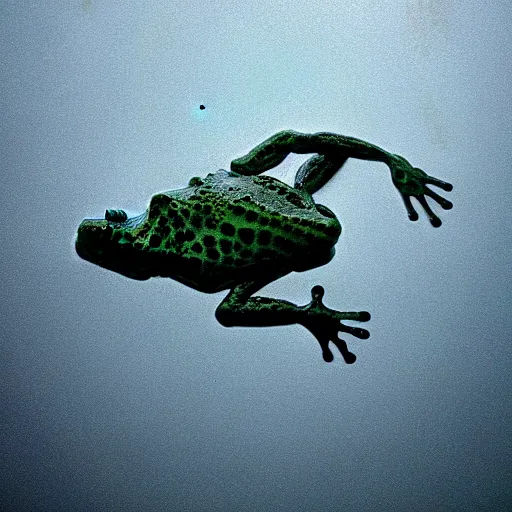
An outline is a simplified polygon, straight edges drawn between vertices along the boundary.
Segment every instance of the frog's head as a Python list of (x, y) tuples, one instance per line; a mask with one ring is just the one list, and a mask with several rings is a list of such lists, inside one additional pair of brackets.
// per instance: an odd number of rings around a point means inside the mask
[(121, 210), (107, 210), (104, 219), (84, 219), (79, 226), (75, 243), (76, 252), (83, 259), (107, 269), (137, 280), (147, 280), (150, 276), (141, 261), (140, 251), (134, 249), (131, 235), (134, 226), (140, 222), (140, 218), (128, 219), (127, 214)]

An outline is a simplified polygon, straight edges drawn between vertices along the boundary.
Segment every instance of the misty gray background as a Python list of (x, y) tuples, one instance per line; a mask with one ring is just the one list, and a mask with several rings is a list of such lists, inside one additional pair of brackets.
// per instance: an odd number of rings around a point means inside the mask
[[(510, 2), (389, 1), (210, 1), (1, 1), (0, 6), (1, 320), (0, 511), (426, 511), (509, 510), (512, 501), (511, 352), (511, 145), (510, 70), (512, 9)], [(349, 367), (336, 352), (333, 364), (324, 364), (317, 341), (301, 326), (258, 329), (221, 327), (213, 312), (226, 293), (205, 295), (170, 280), (134, 281), (79, 260), (72, 245), (76, 229), (83, 217), (102, 216), (106, 207), (140, 213), (155, 192), (185, 186), (189, 178), (223, 168), (274, 132), (287, 128), (308, 132), (331, 131), (362, 138), (401, 155), (433, 175), (454, 184), (452, 212), (438, 208), (444, 226), (434, 230), (422, 212), (417, 223), (410, 222), (384, 164), (353, 160), (315, 197), (338, 214), (344, 228), (333, 262), (308, 273), (290, 275), (264, 289), (264, 294), (305, 304), (315, 283), (326, 287), (325, 304), (338, 310), (370, 310), (370, 340), (345, 339), (359, 360)], [(291, 157), (271, 174), (290, 182), (305, 155)]]

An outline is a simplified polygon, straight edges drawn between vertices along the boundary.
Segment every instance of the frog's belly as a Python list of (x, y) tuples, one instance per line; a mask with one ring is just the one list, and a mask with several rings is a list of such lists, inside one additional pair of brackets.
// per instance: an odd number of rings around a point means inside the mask
[(274, 280), (294, 270), (290, 268), (287, 269), (283, 262), (276, 261), (272, 262), (268, 261), (263, 262), (249, 263), (229, 266), (218, 263), (202, 263), (194, 268), (189, 267), (186, 261), (179, 269), (168, 267), (157, 272), (156, 276), (171, 278), (199, 291), (206, 293), (213, 293), (232, 288), (241, 283), (252, 281), (269, 281)]
[(274, 258), (263, 259), (253, 262), (247, 262), (235, 259), (231, 264), (224, 262), (203, 262), (198, 259), (190, 261), (190, 259), (182, 258), (179, 262), (175, 260), (167, 265), (161, 265), (159, 271), (155, 267), (153, 275), (171, 278), (199, 291), (206, 293), (213, 293), (232, 288), (239, 284), (249, 282), (269, 282), (279, 278), (293, 271), (302, 272), (325, 264), (332, 259), (335, 250), (331, 247), (331, 250), (324, 253), (310, 253), (296, 254), (292, 257), (286, 257), (276, 254)]

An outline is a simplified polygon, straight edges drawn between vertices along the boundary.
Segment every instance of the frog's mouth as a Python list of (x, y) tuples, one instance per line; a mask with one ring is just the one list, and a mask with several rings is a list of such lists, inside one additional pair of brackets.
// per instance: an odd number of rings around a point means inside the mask
[[(99, 266), (137, 280), (145, 280), (151, 277), (144, 267), (141, 253), (135, 250), (131, 244), (122, 244), (113, 239), (114, 230), (112, 221), (104, 219), (84, 219), (78, 228), (75, 244), (76, 253), (83, 259)], [(115, 228), (133, 229), (133, 226), (139, 224), (141, 216), (115, 223)]]

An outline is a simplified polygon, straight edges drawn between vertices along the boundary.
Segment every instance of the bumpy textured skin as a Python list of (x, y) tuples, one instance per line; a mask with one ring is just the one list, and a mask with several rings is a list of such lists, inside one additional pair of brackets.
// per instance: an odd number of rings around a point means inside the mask
[[(342, 325), (341, 320), (367, 321), (371, 316), (366, 312), (340, 312), (326, 308), (322, 303), (323, 287), (313, 287), (311, 302), (302, 307), (283, 300), (251, 296), (268, 283), (293, 271), (304, 271), (324, 264), (332, 259), (335, 245), (341, 233), (341, 225), (330, 209), (314, 202), (311, 196), (331, 178), (349, 157), (383, 161), (390, 167), (393, 181), (403, 198), (410, 219), (415, 221), (418, 217), (410, 202), (410, 196), (416, 197), (427, 213), (434, 227), (442, 223), (427, 205), (424, 195), (428, 195), (446, 209), (451, 208), (451, 203), (427, 188), (427, 182), (451, 191), (451, 185), (436, 179), (413, 167), (404, 159), (363, 141), (330, 133), (304, 134), (287, 130), (272, 136), (245, 156), (232, 162), (230, 171), (220, 170), (203, 178), (192, 178), (187, 188), (156, 194), (151, 200), (148, 209), (138, 217), (128, 218), (124, 210), (106, 210), (104, 219), (85, 219), (79, 227), (76, 242), (77, 253), (86, 260), (131, 278), (141, 280), (156, 276), (169, 277), (203, 292), (214, 292), (225, 289), (232, 290), (216, 310), (216, 317), (224, 326), (270, 326), (297, 323), (306, 327), (320, 343), (325, 361), (332, 361), (333, 356), (328, 346), (331, 341), (337, 347), (348, 364), (356, 360), (337, 333), (347, 332), (361, 339), (369, 338), (368, 330)], [(280, 163), (290, 153), (318, 153), (299, 168), (293, 188), (272, 177), (258, 175)]]

